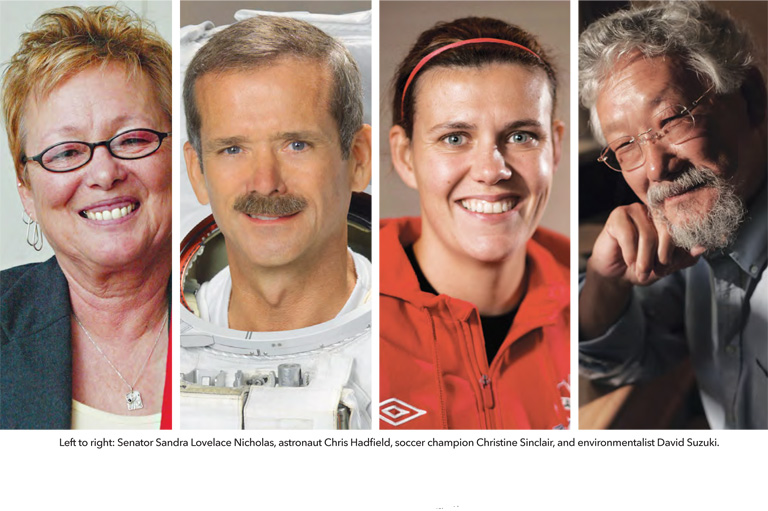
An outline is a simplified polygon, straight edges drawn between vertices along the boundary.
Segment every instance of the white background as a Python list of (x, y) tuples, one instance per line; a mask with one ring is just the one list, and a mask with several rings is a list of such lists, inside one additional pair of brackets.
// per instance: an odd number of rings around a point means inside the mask
[[(88, 509), (179, 509), (191, 510), (261, 509), (459, 510), (464, 511), (510, 509), (766, 509), (768, 435), (765, 431), (719, 432), (477, 432), (471, 431), (390, 433), (391, 438), (509, 438), (598, 439), (713, 437), (722, 445), (717, 448), (481, 448), (452, 450), (448, 448), (161, 448), (84, 448), (59, 446), (67, 439), (122, 438), (232, 438), (246, 436), (212, 432), (131, 433), (0, 431), (0, 507), (7, 509), (83, 508)], [(18, 214), (5, 211), (8, 203), (19, 209), (6, 144), (2, 143), (0, 182), (2, 189), (2, 265), (8, 244), (24, 243), (22, 234), (5, 230), (9, 224), (22, 224)], [(381, 432), (291, 433), (247, 431), (252, 438), (295, 439), (384, 437)], [(5, 0), (0, 11), (3, 61), (9, 44), (16, 45), (11, 29), (23, 30), (29, 22), (8, 22)], [(576, 192), (571, 186), (571, 231), (575, 240)], [(571, 5), (571, 49), (575, 48), (576, 4)], [(31, 21), (39, 12), (26, 1), (21, 11)], [(174, 4), (173, 39), (178, 39), (178, 3)], [(374, 70), (378, 69), (377, 30), (374, 26)], [(174, 172), (178, 176), (180, 158), (174, 143)], [(571, 92), (571, 118), (576, 119), (576, 97)], [(179, 84), (174, 84), (175, 107), (179, 109)], [(576, 130), (571, 130), (571, 147), (576, 147)], [(179, 230), (174, 231), (174, 245), (179, 246)], [(571, 156), (571, 167), (576, 170), (576, 155)], [(379, 93), (374, 75), (374, 98)], [(174, 132), (184, 129), (174, 121)], [(174, 285), (174, 303), (178, 303), (177, 289)], [(571, 89), (575, 90), (575, 76), (571, 76)], [(575, 345), (572, 361), (575, 376)], [(571, 55), (571, 69), (577, 64)], [(575, 304), (575, 284), (571, 293)], [(44, 374), (27, 377), (45, 378)]]

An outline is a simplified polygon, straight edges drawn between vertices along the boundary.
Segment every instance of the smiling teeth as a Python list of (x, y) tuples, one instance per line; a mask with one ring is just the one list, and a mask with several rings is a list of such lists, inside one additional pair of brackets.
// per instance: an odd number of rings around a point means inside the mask
[(489, 201), (474, 199), (466, 199), (461, 201), (462, 207), (472, 212), (488, 214), (498, 214), (508, 211), (514, 207), (518, 199), (509, 199), (505, 199), (498, 201)]
[(85, 211), (86, 217), (92, 220), (101, 221), (114, 220), (119, 219), (127, 215), (136, 209), (135, 204), (131, 204), (120, 208), (115, 208), (111, 210), (105, 210), (93, 212), (94, 211)]
[(261, 220), (271, 221), (279, 219), (281, 217), (268, 216), (248, 215), (251, 218)]

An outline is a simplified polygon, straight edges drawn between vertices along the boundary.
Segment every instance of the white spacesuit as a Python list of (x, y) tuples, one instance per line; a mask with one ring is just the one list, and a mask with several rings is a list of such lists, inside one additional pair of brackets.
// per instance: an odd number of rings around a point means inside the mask
[[(209, 280), (227, 265), (223, 239), (210, 213), (210, 207), (198, 204), (185, 172), (182, 176), (182, 230), (186, 234), (181, 249), (181, 391), (180, 408), (182, 429), (368, 429), (371, 423), (371, 299), (369, 294), (362, 305), (325, 323), (301, 329), (281, 332), (246, 332), (233, 330), (204, 321), (200, 318), (195, 295), (201, 284)], [(343, 15), (319, 15), (307, 13), (278, 13), (313, 23), (347, 45), (361, 69), (365, 93), (365, 122), (370, 123), (370, 11)], [(370, 195), (355, 193), (348, 218), (349, 247), (370, 260)], [(182, 77), (195, 52), (215, 33), (224, 28), (207, 22), (200, 25), (185, 27), (181, 30)], [(238, 11), (235, 16), (237, 21), (256, 15), (277, 14), (254, 11)]]

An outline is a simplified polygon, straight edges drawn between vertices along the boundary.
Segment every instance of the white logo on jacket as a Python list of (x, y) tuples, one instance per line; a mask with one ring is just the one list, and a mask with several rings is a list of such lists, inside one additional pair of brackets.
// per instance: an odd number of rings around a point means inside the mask
[(396, 398), (390, 398), (380, 403), (379, 409), (380, 415), (380, 419), (393, 426), (399, 426), (407, 422), (426, 414), (426, 411), (415, 407)]

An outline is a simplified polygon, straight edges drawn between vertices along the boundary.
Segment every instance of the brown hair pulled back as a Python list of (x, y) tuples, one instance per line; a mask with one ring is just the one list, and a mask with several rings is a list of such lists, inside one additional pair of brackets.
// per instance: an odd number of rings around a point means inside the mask
[[(405, 58), (398, 67), (392, 83), (393, 94), (392, 107), (393, 125), (399, 125), (403, 127), (408, 137), (412, 136), (415, 96), (419, 78), (427, 70), (434, 67), (478, 67), (493, 63), (513, 63), (544, 70), (549, 80), (554, 110), (556, 103), (557, 75), (547, 52), (533, 35), (519, 27), (494, 18), (480, 17), (467, 17), (448, 22), (441, 22), (421, 34)], [(540, 59), (525, 50), (501, 44), (486, 43), (470, 44), (451, 49), (436, 56), (427, 62), (417, 74), (410, 85), (401, 109), (403, 90), (411, 72), (426, 55), (439, 48), (452, 43), (475, 38), (492, 38), (510, 41), (526, 47), (538, 55)]]

